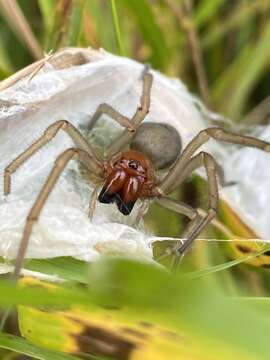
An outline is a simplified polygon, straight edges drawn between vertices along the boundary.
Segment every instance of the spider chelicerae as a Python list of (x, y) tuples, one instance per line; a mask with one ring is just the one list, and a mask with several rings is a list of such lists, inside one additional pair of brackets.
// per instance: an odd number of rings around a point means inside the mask
[[(140, 131), (147, 140), (150, 130), (148, 123), (141, 124), (149, 112), (151, 101), (151, 91), (153, 80), (153, 76), (147, 67), (142, 74), (142, 93), (139, 104), (132, 118), (125, 117), (106, 103), (99, 105), (90, 123), (94, 125), (101, 115), (105, 114), (125, 128), (118, 138), (108, 147), (104, 156), (100, 156), (84, 137), (72, 124), (65, 120), (60, 120), (50, 125), (41, 137), (8, 165), (5, 169), (4, 176), (4, 194), (9, 195), (11, 188), (11, 175), (37, 151), (55, 137), (60, 130), (66, 132), (74, 142), (75, 146), (66, 150), (58, 156), (51, 171), (27, 217), (16, 260), (14, 275), (15, 280), (19, 277), (33, 226), (38, 220), (43, 207), (49, 195), (56, 184), (58, 179), (70, 160), (77, 159), (89, 174), (93, 174), (103, 182), (103, 186), (98, 195), (99, 187), (96, 187), (91, 196), (90, 205), (90, 218), (93, 214), (96, 201), (103, 203), (115, 203), (119, 211), (125, 215), (129, 215), (137, 199), (141, 199), (142, 203), (138, 213), (138, 219), (147, 211), (149, 199), (154, 200), (160, 205), (188, 217), (190, 221), (182, 236), (185, 241), (176, 245), (170, 250), (175, 259), (174, 266), (176, 266), (177, 261), (191, 245), (194, 240), (198, 235), (211, 221), (216, 216), (218, 207), (218, 186), (217, 179), (222, 172), (220, 167), (209, 153), (203, 151), (197, 152), (200, 147), (211, 138), (219, 141), (253, 147), (270, 152), (270, 143), (255, 138), (226, 131), (218, 127), (213, 127), (200, 131), (181, 152), (181, 146), (177, 146), (177, 138), (169, 125), (164, 125), (163, 130), (171, 143), (176, 143), (176, 151), (166, 162), (152, 161), (151, 156), (151, 150), (145, 152), (141, 150), (137, 136)], [(204, 167), (206, 172), (208, 188), (208, 208), (205, 216), (201, 215), (197, 210), (182, 202), (172, 199), (168, 195), (178, 187), (198, 167)], [(157, 178), (156, 171), (164, 167), (169, 169), (162, 179)]]

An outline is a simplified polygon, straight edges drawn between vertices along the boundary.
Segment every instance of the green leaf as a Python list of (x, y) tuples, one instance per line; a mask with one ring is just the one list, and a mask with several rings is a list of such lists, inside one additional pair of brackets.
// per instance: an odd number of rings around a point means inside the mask
[(243, 305), (250, 306), (257, 311), (263, 312), (262, 313), (263, 315), (268, 318), (270, 309), (270, 298), (268, 297), (234, 297), (235, 300), (237, 303), (238, 301), (241, 306)]
[[(56, 308), (48, 311), (23, 307), (20, 315), (21, 327), (26, 335), (28, 329), (32, 330), (30, 334), (32, 341), (44, 341), (45, 334), (54, 334), (52, 339), (45, 339), (48, 344), (59, 336), (66, 335), (67, 339), (72, 338), (77, 339), (76, 345), (83, 334), (85, 340), (84, 349), (88, 336), (91, 345), (93, 330), (98, 328), (106, 345), (107, 339), (111, 339), (112, 334), (117, 334), (122, 340), (126, 333), (135, 335), (131, 341), (138, 345), (135, 349), (140, 349), (140, 353), (132, 352), (134, 360), (145, 358), (147, 353), (157, 360), (164, 359), (164, 353), (169, 354), (168, 358), (181, 359), (195, 358), (199, 360), (205, 359), (214, 360), (218, 352), (218, 358), (223, 360), (236, 359), (240, 360), (263, 359), (268, 359), (268, 334), (270, 330), (270, 319), (252, 306), (240, 304), (238, 300), (225, 297), (222, 291), (211, 282), (197, 279), (191, 281), (169, 273), (159, 268), (145, 264), (121, 259), (114, 258), (101, 261), (92, 265), (90, 272), (90, 291), (83, 291), (90, 301), (86, 306), (85, 298), (81, 297), (81, 308), (77, 299), (72, 295), (78, 305), (61, 311)], [(49, 287), (50, 297), (55, 291), (62, 296), (64, 305), (67, 301), (67, 289), (55, 290)], [(167, 344), (166, 329), (171, 335), (171, 340)], [(34, 291), (40, 290), (33, 281)], [(148, 325), (142, 330), (140, 323)], [(181, 339), (185, 339), (184, 344), (190, 344), (184, 347)], [(56, 344), (67, 344), (61, 341)], [(57, 333), (52, 332), (59, 329)]]
[(62, 286), (57, 289), (57, 291), (52, 293), (46, 289), (41, 287), (29, 288), (23, 288), (15, 286), (15, 284), (8, 281), (1, 280), (0, 283), (0, 291), (2, 295), (0, 298), (0, 304), (4, 307), (10, 307), (8, 306), (23, 304), (23, 305), (46, 306), (52, 305), (57, 306), (67, 306), (72, 304), (89, 305), (91, 302), (92, 295), (77, 288), (75, 288), (70, 285), (67, 287)]
[(88, 283), (88, 279), (89, 265), (87, 262), (78, 260), (70, 257), (58, 257), (60, 258), (44, 259), (32, 259), (27, 261), (25, 265), (26, 269), (39, 272), (50, 275), (56, 275), (61, 278), (67, 280), (72, 281), (76, 281), (82, 283)]
[(27, 341), (20, 337), (18, 337), (8, 334), (0, 333), (0, 348), (11, 350), (15, 352), (27, 355), (33, 357), (34, 359), (49, 360), (79, 360), (79, 358), (75, 356), (67, 355), (69, 354), (64, 354), (46, 349), (41, 348)]

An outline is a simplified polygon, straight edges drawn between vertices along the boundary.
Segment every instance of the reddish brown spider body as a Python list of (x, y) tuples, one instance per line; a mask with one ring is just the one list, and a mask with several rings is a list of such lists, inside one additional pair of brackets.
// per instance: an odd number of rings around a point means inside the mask
[(99, 195), (98, 200), (102, 203), (111, 203), (115, 202), (120, 212), (125, 215), (129, 215), (132, 210), (135, 203), (138, 198), (142, 198), (149, 197), (151, 192), (151, 188), (153, 184), (153, 175), (154, 173), (153, 168), (150, 162), (144, 154), (138, 151), (132, 150), (122, 152), (119, 159), (112, 164), (107, 165), (105, 168), (105, 177), (106, 179), (103, 187)]

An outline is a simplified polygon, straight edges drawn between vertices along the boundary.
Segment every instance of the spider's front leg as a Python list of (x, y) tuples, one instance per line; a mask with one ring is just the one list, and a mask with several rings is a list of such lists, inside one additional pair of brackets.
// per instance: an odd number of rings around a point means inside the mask
[(101, 103), (98, 107), (91, 120), (91, 123), (88, 129), (89, 130), (91, 130), (95, 125), (98, 120), (102, 114), (106, 114), (107, 115), (113, 119), (118, 123), (132, 132), (135, 131), (134, 125), (132, 123), (129, 118), (128, 118), (120, 113), (111, 106), (105, 103)]
[(34, 143), (25, 150), (6, 167), (4, 173), (4, 195), (9, 195), (11, 188), (11, 175), (25, 162), (40, 149), (51, 141), (57, 134), (61, 130), (67, 133), (73, 141), (76, 146), (89, 154), (89, 158), (85, 158), (85, 160), (92, 171), (98, 171), (99, 167), (100, 160), (93, 148), (91, 146), (75, 127), (72, 124), (65, 120), (59, 120), (52, 124), (45, 130), (43, 135)]
[(140, 98), (140, 103), (130, 121), (135, 131), (132, 132), (127, 129), (125, 129), (121, 135), (114, 141), (106, 151), (106, 155), (109, 157), (119, 152), (129, 144), (132, 139), (135, 135), (136, 131), (149, 112), (151, 100), (151, 92), (153, 81), (153, 75), (149, 71), (148, 67), (145, 67), (142, 74), (143, 85), (142, 90), (142, 94)]
[[(19, 245), (18, 254), (16, 259), (15, 268), (12, 278), (16, 281), (20, 275), (24, 259), (34, 224), (38, 221), (41, 212), (43, 208), (45, 203), (54, 187), (61, 174), (71, 159), (76, 158), (80, 161), (90, 170), (92, 169), (88, 167), (93, 165), (91, 155), (90, 157), (89, 153), (81, 149), (75, 148), (70, 148), (65, 151), (60, 155), (59, 155), (51, 172), (43, 186), (34, 204), (27, 217), (26, 222), (24, 229), (22, 238)], [(96, 172), (102, 175), (102, 163)]]

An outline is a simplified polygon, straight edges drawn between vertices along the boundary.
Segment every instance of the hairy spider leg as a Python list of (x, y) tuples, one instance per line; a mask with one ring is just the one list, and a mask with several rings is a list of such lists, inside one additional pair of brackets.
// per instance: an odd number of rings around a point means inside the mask
[(151, 100), (150, 98), (153, 81), (153, 75), (147, 70), (149, 69), (144, 69), (142, 76), (143, 80), (143, 85), (142, 94), (140, 98), (140, 104), (137, 108), (134, 115), (131, 119), (131, 122), (135, 131), (131, 132), (126, 129), (120, 135), (108, 148), (106, 151), (106, 157), (110, 157), (119, 152), (128, 145), (130, 141), (131, 141), (135, 134), (137, 129), (146, 116), (149, 112)]
[(138, 210), (138, 212), (136, 218), (134, 222), (134, 226), (137, 228), (139, 227), (142, 220), (144, 216), (147, 212), (149, 208), (150, 202), (150, 200), (146, 198), (147, 199), (143, 199), (141, 204)]
[(97, 185), (92, 192), (90, 198), (88, 212), (88, 216), (91, 221), (92, 219), (95, 211), (98, 194), (99, 188)]
[(251, 147), (257, 148), (266, 152), (270, 152), (270, 143), (250, 136), (241, 135), (226, 131), (220, 128), (216, 127), (212, 127), (201, 131), (186, 147), (181, 154), (175, 164), (162, 181), (159, 185), (159, 187), (164, 193), (168, 193), (172, 191), (176, 188), (178, 183), (177, 179), (181, 176), (183, 169), (187, 163), (196, 151), (205, 143), (211, 138), (219, 141)]
[[(59, 120), (48, 127), (43, 134), (35, 143), (30, 146), (6, 167), (4, 174), (4, 195), (9, 195), (11, 188), (11, 175), (26, 161), (42, 147), (55, 137), (59, 130), (65, 131), (72, 139), (78, 147), (72, 152), (71, 151), (65, 152), (59, 157), (64, 156), (64, 160), (57, 160), (53, 173), (54, 175), (61, 166), (58, 162), (62, 164), (68, 155), (66, 154), (72, 154), (71, 158), (77, 154), (79, 154), (80, 161), (88, 171), (94, 173), (99, 176), (103, 176), (103, 170), (102, 163), (92, 147), (88, 143), (76, 128), (68, 122), (64, 120)], [(23, 260), (28, 245), (28, 241), (31, 234), (33, 218), (32, 218), (25, 224), (24, 234), (20, 244), (15, 266), (14, 278), (18, 278), (20, 273)], [(45, 185), (41, 191), (38, 199), (34, 206), (39, 216), (39, 207), (42, 208), (49, 194), (42, 192), (47, 191)], [(54, 182), (54, 176), (51, 175), (47, 180), (46, 184), (49, 186), (51, 191), (57, 179)], [(32, 213), (30, 213), (27, 218), (29, 218)]]
[(268, 142), (248, 136), (240, 135), (226, 131), (220, 128), (207, 128), (209, 129), (202, 130), (186, 147), (172, 168), (164, 178), (158, 185), (158, 188), (161, 194), (168, 194), (177, 188), (192, 171), (201, 166), (204, 166), (206, 170), (209, 184), (209, 209), (206, 216), (202, 219), (197, 218), (197, 220), (191, 221), (190, 225), (188, 228), (188, 233), (183, 234), (187, 239), (184, 244), (175, 248), (175, 254), (180, 256), (189, 249), (195, 239), (199, 234), (212, 220), (216, 216), (218, 200), (218, 190), (216, 178), (220, 172), (219, 167), (211, 155), (204, 152), (192, 157), (198, 148), (200, 147), (211, 138), (225, 142), (257, 148), (270, 153), (270, 145)]
[(117, 122), (124, 127), (125, 127), (131, 132), (135, 131), (134, 125), (132, 123), (129, 118), (123, 115), (109, 105), (105, 103), (101, 103), (98, 107), (91, 120), (90, 128), (87, 130), (91, 130), (95, 125), (98, 120), (102, 114), (106, 114)]
[(25, 255), (29, 243), (29, 239), (31, 235), (33, 226), (38, 220), (45, 203), (61, 174), (70, 160), (76, 157), (86, 165), (88, 164), (85, 160), (91, 156), (83, 150), (76, 148), (71, 148), (64, 151), (56, 160), (53, 168), (51, 172), (39, 193), (39, 194), (34, 203), (34, 204), (27, 217), (22, 239), (19, 246), (17, 258), (16, 259), (15, 268), (12, 279), (16, 280), (19, 278)]
[(6, 167), (4, 173), (4, 195), (8, 195), (11, 190), (11, 176), (18, 168), (41, 148), (51, 141), (57, 134), (61, 130), (67, 133), (71, 138), (77, 147), (83, 150), (91, 156), (84, 161), (88, 162), (87, 166), (94, 172), (99, 172), (101, 162), (98, 156), (92, 147), (80, 133), (72, 124), (65, 120), (59, 120), (48, 127), (40, 138), (23, 152)]
[[(182, 236), (183, 239), (186, 239), (182, 245), (178, 244), (171, 250), (175, 258), (173, 268), (177, 267), (178, 260), (190, 246), (199, 233), (207, 226), (216, 215), (218, 208), (218, 195), (217, 172), (216, 162), (211, 155), (205, 152), (201, 152), (193, 157), (184, 169), (181, 179), (178, 180), (178, 185), (196, 169), (202, 166), (205, 168), (207, 176), (208, 192), (208, 210), (206, 216), (202, 217), (197, 211), (190, 207), (183, 207), (183, 204), (177, 205), (173, 202), (163, 201), (162, 205), (175, 211), (183, 214), (189, 217), (191, 221)], [(157, 200), (159, 203), (162, 198)]]

